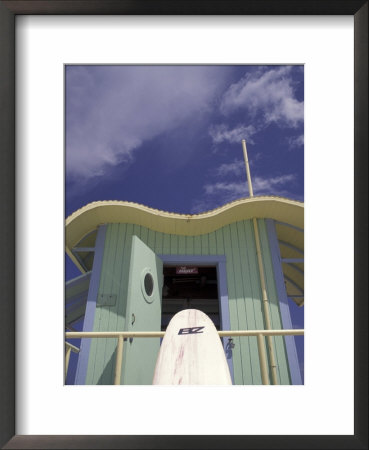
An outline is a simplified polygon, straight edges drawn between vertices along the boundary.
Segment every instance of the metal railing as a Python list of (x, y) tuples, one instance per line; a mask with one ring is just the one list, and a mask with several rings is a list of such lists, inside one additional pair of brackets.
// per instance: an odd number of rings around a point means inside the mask
[[(123, 356), (124, 339), (133, 338), (163, 338), (166, 332), (130, 332), (108, 331), (106, 332), (65, 332), (66, 339), (97, 338), (110, 338), (117, 339), (117, 346), (115, 367), (114, 374), (114, 385), (120, 385)], [(281, 336), (304, 335), (304, 329), (283, 329), (281, 330), (252, 330), (218, 331), (219, 337), (239, 337), (252, 336), (257, 337), (257, 341), (262, 383), (264, 385), (270, 385), (269, 379), (267, 357), (264, 338), (267, 336)], [(66, 351), (65, 374), (67, 374), (70, 356), (71, 351), (79, 352), (78, 348), (67, 342), (66, 343)]]
[(65, 378), (66, 378), (68, 370), (71, 352), (73, 351), (75, 353), (79, 353), (80, 349), (68, 342), (65, 342)]

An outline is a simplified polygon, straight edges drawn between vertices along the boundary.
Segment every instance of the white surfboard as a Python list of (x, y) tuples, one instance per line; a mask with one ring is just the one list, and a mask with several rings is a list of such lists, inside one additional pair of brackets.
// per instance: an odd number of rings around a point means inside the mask
[(196, 309), (187, 309), (179, 312), (170, 321), (161, 345), (156, 364), (153, 381), (153, 385), (232, 385), (230, 373), (222, 344), (214, 324), (206, 314)]

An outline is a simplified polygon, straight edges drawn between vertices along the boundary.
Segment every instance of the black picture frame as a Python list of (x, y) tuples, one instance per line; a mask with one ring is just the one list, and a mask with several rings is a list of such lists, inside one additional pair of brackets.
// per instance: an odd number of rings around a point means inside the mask
[[(93, 449), (97, 448), (122, 449), (198, 449), (216, 449), (220, 448), (237, 449), (247, 448), (264, 449), (368, 449), (368, 216), (368, 1), (362, 0), (157, 0), (33, 0), (0, 1), (0, 232), (0, 296), (0, 443), (5, 449), (58, 448)], [(15, 267), (15, 229), (16, 223), (15, 210), (15, 139), (15, 16), (21, 14), (86, 14), (91, 15), (118, 14), (129, 15), (136, 14), (159, 15), (179, 14), (198, 15), (354, 15), (354, 82), (354, 117), (355, 121), (354, 140), (355, 191), (354, 206), (354, 265), (355, 338), (354, 391), (354, 435), (332, 436), (303, 436), (299, 435), (255, 436), (247, 435), (225, 436), (87, 436), (15, 436), (15, 298), (16, 288)]]

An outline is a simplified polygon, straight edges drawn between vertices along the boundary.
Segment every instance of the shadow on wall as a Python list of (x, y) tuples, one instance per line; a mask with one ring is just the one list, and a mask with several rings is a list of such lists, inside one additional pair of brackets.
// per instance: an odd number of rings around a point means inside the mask
[(113, 385), (114, 383), (114, 373), (116, 358), (116, 349), (112, 354), (109, 360), (106, 364), (104, 369), (96, 384), (99, 385)]

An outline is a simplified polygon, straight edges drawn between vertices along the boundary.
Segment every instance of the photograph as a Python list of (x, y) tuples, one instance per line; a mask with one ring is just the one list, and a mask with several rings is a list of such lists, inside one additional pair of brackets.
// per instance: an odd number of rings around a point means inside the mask
[(106, 65), (66, 64), (64, 68), (65, 138), (65, 385), (302, 385), (304, 381), (304, 65)]
[(368, 301), (367, 221), (368, 187), (368, 0), (350, 0), (229, 2), (94, 0), (0, 0), (0, 94), (1, 248), (2, 252), (1, 293), (0, 447), (6, 449), (36, 448), (187, 449), (368, 449)]

